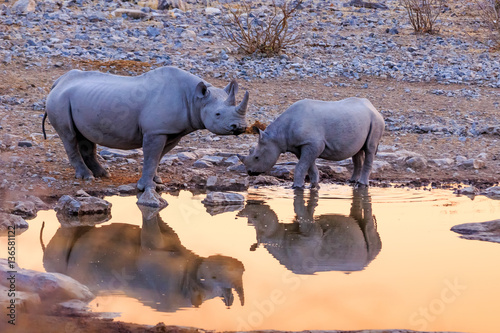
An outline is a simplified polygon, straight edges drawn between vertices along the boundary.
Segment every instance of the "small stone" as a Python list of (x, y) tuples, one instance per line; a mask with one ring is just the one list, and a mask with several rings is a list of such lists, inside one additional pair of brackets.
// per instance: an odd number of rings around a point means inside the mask
[(217, 8), (211, 7), (206, 7), (205, 9), (205, 13), (207, 16), (212, 15), (219, 15), (221, 14), (221, 10)]
[(484, 191), (480, 193), (489, 197), (496, 198), (500, 198), (500, 186), (493, 186), (484, 190)]
[(127, 17), (134, 19), (142, 19), (147, 17), (149, 15), (148, 14), (140, 10), (130, 9), (123, 8), (119, 8), (115, 10), (114, 15), (117, 17), (121, 17), (125, 15)]
[(279, 185), (280, 183), (275, 177), (263, 175), (258, 175), (253, 182), (253, 184), (258, 185)]
[(418, 170), (427, 167), (427, 163), (426, 159), (420, 156), (415, 156), (406, 160), (406, 165), (414, 170)]
[(478, 159), (474, 159), (473, 162), (473, 168), (476, 169), (480, 169), (485, 168), (485, 162), (482, 160)]
[(192, 152), (183, 152), (176, 154), (177, 158), (182, 161), (194, 160), (198, 158), (196, 154)]
[(117, 189), (120, 194), (133, 194), (137, 192), (137, 190), (136, 186), (128, 185), (119, 185)]
[(25, 14), (29, 12), (34, 12), (36, 8), (36, 4), (35, 0), (19, 0), (13, 4), (11, 8), (12, 12), (19, 14)]
[(224, 157), (220, 156), (212, 156), (206, 155), (201, 158), (201, 160), (203, 160), (209, 162), (215, 165), (217, 165), (221, 164), (224, 159)]
[(217, 176), (211, 176), (207, 178), (206, 185), (208, 187), (212, 187), (216, 185), (218, 178)]
[(18, 144), (19, 147), (32, 147), (33, 145), (34, 144), (30, 141), (19, 141)]
[(224, 162), (225, 165), (235, 165), (240, 163), (240, 162), (239, 158), (235, 155), (233, 156), (231, 156), (225, 159)]
[(146, 28), (146, 32), (149, 37), (153, 37), (153, 38), (158, 36), (159, 34), (160, 36), (160, 30), (158, 28), (150, 26)]
[(248, 173), (247, 172), (246, 168), (244, 164), (236, 164), (238, 165), (233, 165), (228, 167), (226, 170), (232, 172), (246, 173), (244, 174)]
[(192, 30), (185, 29), (181, 34), (180, 36), (183, 38), (188, 39), (196, 39), (196, 32), (195, 32)]
[(468, 223), (457, 225), (452, 227), (451, 230), (457, 233), (461, 234), (461, 238), (472, 240), (477, 240), (493, 242), (500, 243), (500, 219), (491, 221), (478, 223)]
[(194, 162), (193, 167), (198, 168), (212, 168), (213, 166), (214, 165), (210, 162), (201, 159)]
[(25, 217), (35, 217), (37, 214), (36, 204), (30, 201), (19, 201), (17, 202), (16, 202), (14, 207), (12, 211), (13, 214), (19, 215)]

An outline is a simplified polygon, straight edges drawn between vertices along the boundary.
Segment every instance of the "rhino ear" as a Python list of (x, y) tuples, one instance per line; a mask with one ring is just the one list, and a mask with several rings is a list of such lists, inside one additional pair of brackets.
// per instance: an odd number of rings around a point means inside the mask
[(231, 89), (234, 89), (235, 96), (237, 94), (238, 90), (238, 84), (236, 80), (232, 80), (224, 89), (225, 92), (229, 95), (230, 95)]
[(267, 135), (263, 130), (259, 129), (258, 128), (259, 132), (259, 141), (262, 141), (266, 139)]
[(210, 94), (210, 92), (204, 82), (200, 81), (196, 87), (195, 92), (195, 96), (199, 98), (204, 98), (209, 96)]

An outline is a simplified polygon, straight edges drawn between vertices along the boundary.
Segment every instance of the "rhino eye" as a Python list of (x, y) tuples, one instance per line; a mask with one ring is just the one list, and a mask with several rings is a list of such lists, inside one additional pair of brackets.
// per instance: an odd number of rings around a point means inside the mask
[(255, 156), (255, 160), (258, 160), (260, 158), (257, 156)]
[(218, 111), (215, 115), (218, 117), (221, 115)]

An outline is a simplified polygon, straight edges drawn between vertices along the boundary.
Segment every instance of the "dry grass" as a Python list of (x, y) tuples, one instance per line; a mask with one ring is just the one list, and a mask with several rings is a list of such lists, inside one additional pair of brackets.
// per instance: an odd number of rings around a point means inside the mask
[(289, 23), (302, 3), (302, 0), (294, 2), (285, 1), (279, 5), (273, 0), (273, 4), (269, 6), (270, 13), (258, 13), (252, 6), (252, 2), (246, 1), (241, 1), (235, 6), (221, 6), (224, 15), (223, 28), (223, 35), (232, 45), (239, 48), (243, 53), (250, 54), (254, 54), (258, 53), (269, 56), (279, 55), (286, 48), (298, 42), (299, 35), (293, 33), (289, 27)]
[(256, 120), (252, 125), (248, 126), (245, 132), (245, 134), (259, 134), (259, 129), (263, 131), (264, 130), (266, 129), (267, 125), (260, 122), (261, 121)]
[(492, 33), (491, 37), (496, 44), (494, 48), (499, 51), (500, 47), (500, 0), (475, 0), (476, 5), (479, 10), (479, 15), (489, 28), (491, 29)]
[(402, 4), (405, 8), (408, 14), (410, 22), (412, 25), (416, 33), (436, 33), (437, 31), (434, 27), (436, 20), (443, 10), (445, 6), (445, 0), (401, 0)]

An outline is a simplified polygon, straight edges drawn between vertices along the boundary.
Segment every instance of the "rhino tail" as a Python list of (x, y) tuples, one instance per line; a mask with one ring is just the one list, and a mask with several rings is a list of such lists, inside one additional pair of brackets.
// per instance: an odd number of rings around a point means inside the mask
[(42, 122), (42, 130), (45, 141), (47, 138), (45, 128), (45, 123), (47, 116), (47, 112), (45, 111)]

